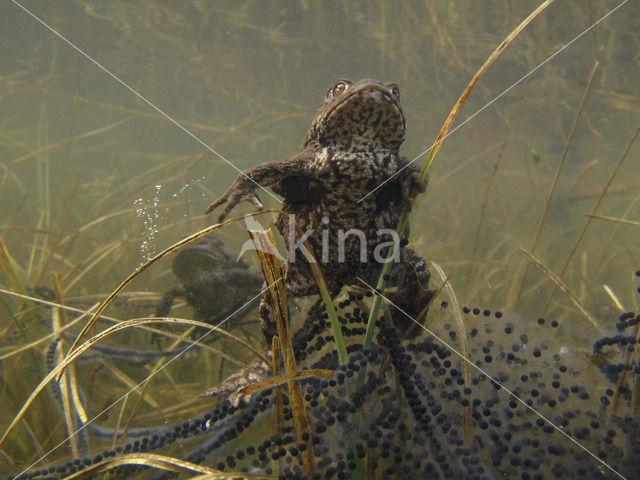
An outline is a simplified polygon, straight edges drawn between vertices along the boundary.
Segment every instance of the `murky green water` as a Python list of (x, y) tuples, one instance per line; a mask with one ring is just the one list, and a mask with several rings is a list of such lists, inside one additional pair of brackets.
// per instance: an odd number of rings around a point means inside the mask
[[(110, 292), (141, 263), (183, 237), (213, 222), (201, 213), (230, 183), (240, 169), (296, 153), (328, 85), (338, 77), (370, 77), (398, 83), (409, 128), (402, 152), (421, 163), (444, 119), (475, 71), (513, 27), (538, 5), (538, 1), (315, 2), (311, 1), (179, 2), (24, 1), (19, 3), (78, 48), (72, 47), (14, 3), (0, 5), (0, 235), (26, 286), (52, 286), (51, 274), (60, 274), (66, 297)], [(580, 303), (596, 320), (609, 322), (618, 310), (605, 284), (627, 311), (639, 308), (632, 273), (640, 267), (640, 148), (633, 147), (595, 212), (594, 207), (640, 120), (639, 5), (631, 0), (544, 65), (540, 64), (621, 3), (617, 0), (556, 1), (517, 38), (479, 82), (434, 163), (428, 191), (419, 200), (412, 215), (412, 242), (421, 255), (443, 266), (462, 303), (518, 311), (526, 319), (542, 314), (554, 284), (533, 265), (522, 282), (527, 261), (517, 248), (532, 251), (536, 229), (565, 149), (567, 154), (533, 255), (559, 276)], [(3, 361), (3, 397), (12, 400), (0, 416), (2, 432), (40, 375), (26, 353)], [(568, 320), (561, 334), (586, 351), (598, 334), (565, 293), (556, 290), (545, 312)], [(166, 259), (134, 283), (131, 291), (161, 292), (174, 283)], [(5, 309), (0, 311), (0, 341), (8, 347), (23, 342)], [(243, 226), (235, 224), (220, 234), (234, 255), (247, 237)], [(21, 439), (4, 452), (19, 463), (29, 462), (29, 441)], [(31, 421), (36, 432), (44, 431), (53, 407), (40, 405)], [(573, 247), (590, 213), (629, 220), (633, 225), (592, 218), (583, 238)], [(198, 376), (185, 374), (186, 397), (203, 389)], [(219, 377), (218, 365), (198, 358), (209, 380)], [(49, 326), (45, 323), (27, 325), (31, 340), (45, 333)], [(2, 287), (15, 291), (20, 288), (4, 269), (0, 276)], [(571, 128), (584, 95), (586, 100), (570, 143)], [(14, 471), (6, 457), (0, 460), (0, 471)], [(589, 92), (584, 91), (597, 58), (598, 63)], [(34, 377), (15, 387), (20, 376)], [(16, 310), (20, 303), (3, 297)], [(76, 50), (90, 56), (103, 70)]]

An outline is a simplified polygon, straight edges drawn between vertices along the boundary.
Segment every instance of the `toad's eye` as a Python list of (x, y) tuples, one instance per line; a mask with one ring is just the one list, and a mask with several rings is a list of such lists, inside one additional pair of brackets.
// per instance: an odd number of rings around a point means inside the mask
[(341, 95), (348, 87), (348, 83), (344, 81), (339, 81), (330, 89), (329, 94), (330, 97), (335, 97)]
[(399, 99), (400, 95), (399, 87), (397, 85), (393, 85), (390, 87), (390, 91), (393, 96), (397, 99)]

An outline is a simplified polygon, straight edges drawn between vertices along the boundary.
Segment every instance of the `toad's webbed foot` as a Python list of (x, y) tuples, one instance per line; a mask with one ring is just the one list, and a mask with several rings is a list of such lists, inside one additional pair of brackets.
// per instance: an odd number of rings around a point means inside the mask
[(257, 195), (255, 191), (255, 184), (244, 174), (237, 178), (231, 186), (226, 190), (224, 194), (217, 199), (205, 210), (205, 214), (209, 213), (219, 206), (225, 204), (224, 208), (217, 220), (218, 224), (222, 222), (236, 205), (244, 201), (250, 202), (259, 208), (263, 208), (263, 203)]
[(241, 401), (243, 401), (248, 404), (251, 399), (252, 393), (242, 393), (246, 386), (247, 387), (263, 380), (268, 376), (272, 374), (271, 365), (264, 362), (263, 359), (272, 360), (272, 352), (267, 349), (262, 354), (262, 358), (258, 357), (244, 367), (239, 371), (229, 376), (219, 384), (210, 388), (198, 396), (202, 398), (221, 395), (229, 397), (229, 400), (234, 407), (238, 407)]
[(410, 203), (412, 195), (425, 192), (428, 181), (428, 177), (423, 181), (420, 177), (420, 172), (412, 165), (407, 168), (408, 172), (402, 183), (402, 194), (404, 203)]
[(392, 312), (393, 324), (403, 332), (407, 331), (431, 300), (436, 291), (428, 289), (430, 277), (430, 271), (424, 259), (411, 249), (404, 247), (401, 253), (401, 260), (392, 276), (398, 276), (398, 290), (385, 294), (393, 304)]
[[(308, 168), (315, 158), (315, 151), (304, 151), (286, 159), (262, 164), (243, 171), (221, 197), (217, 199), (206, 209), (205, 214), (209, 213), (219, 206), (225, 204), (223, 211), (218, 218), (218, 222), (222, 222), (233, 208), (240, 202), (249, 201), (259, 208), (263, 207), (262, 202), (255, 192), (257, 187), (264, 188), (271, 187), (276, 192), (295, 201), (301, 193), (309, 191)], [(306, 193), (302, 193), (302, 197), (306, 199)]]

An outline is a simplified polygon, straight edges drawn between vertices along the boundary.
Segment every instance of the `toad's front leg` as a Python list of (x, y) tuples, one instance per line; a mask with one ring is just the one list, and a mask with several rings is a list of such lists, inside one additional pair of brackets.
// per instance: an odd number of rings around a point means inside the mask
[(256, 193), (256, 188), (274, 187), (291, 178), (305, 177), (308, 173), (308, 168), (313, 156), (309, 153), (304, 151), (294, 156), (280, 161), (262, 164), (248, 169), (242, 172), (228, 189), (206, 209), (205, 214), (209, 213), (219, 206), (224, 204), (224, 208), (217, 221), (222, 222), (237, 204), (244, 201), (248, 201), (260, 208), (264, 205)]
[(262, 202), (255, 191), (256, 186), (263, 186), (256, 182), (247, 170), (240, 175), (236, 179), (231, 186), (227, 189), (223, 195), (219, 197), (204, 211), (207, 215), (220, 205), (225, 204), (225, 206), (218, 218), (218, 223), (223, 222), (234, 206), (243, 201), (249, 201), (259, 208), (263, 207)]

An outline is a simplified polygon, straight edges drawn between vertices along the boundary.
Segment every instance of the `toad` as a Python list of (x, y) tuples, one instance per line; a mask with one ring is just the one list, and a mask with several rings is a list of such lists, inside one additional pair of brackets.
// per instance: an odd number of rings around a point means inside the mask
[[(248, 201), (261, 208), (263, 204), (256, 192), (257, 187), (268, 188), (283, 198), (282, 209), (285, 213), (278, 218), (276, 225), (290, 248), (285, 270), (285, 285), (289, 294), (295, 297), (317, 294), (318, 290), (302, 241), (306, 240), (320, 267), (331, 295), (336, 296), (344, 286), (361, 285), (358, 278), (370, 285), (375, 285), (392, 239), (397, 245), (393, 260), (392, 277), (401, 279), (392, 300), (414, 318), (428, 302), (434, 292), (427, 289), (430, 273), (425, 261), (407, 246), (408, 230), (401, 239), (393, 234), (402, 213), (410, 209), (410, 194), (411, 190), (424, 191), (426, 185), (421, 182), (417, 167), (399, 153), (406, 129), (398, 85), (365, 79), (355, 82), (341, 78), (329, 88), (305, 138), (301, 152), (283, 160), (262, 164), (243, 171), (226, 191), (207, 208), (206, 214), (223, 205), (218, 221), (222, 222), (238, 203)], [(268, 302), (264, 297), (260, 309), (261, 324), (269, 345), (275, 332)], [(399, 313), (393, 322), (408, 322)]]
[(213, 232), (183, 247), (176, 253), (172, 264), (172, 270), (180, 284), (165, 292), (155, 314), (156, 318), (167, 316), (176, 297), (184, 297), (188, 304), (195, 309), (197, 319), (210, 323), (218, 321), (240, 308), (259, 291), (262, 282), (260, 274), (240, 259), (234, 262), (233, 258), (225, 248), (222, 242)]

